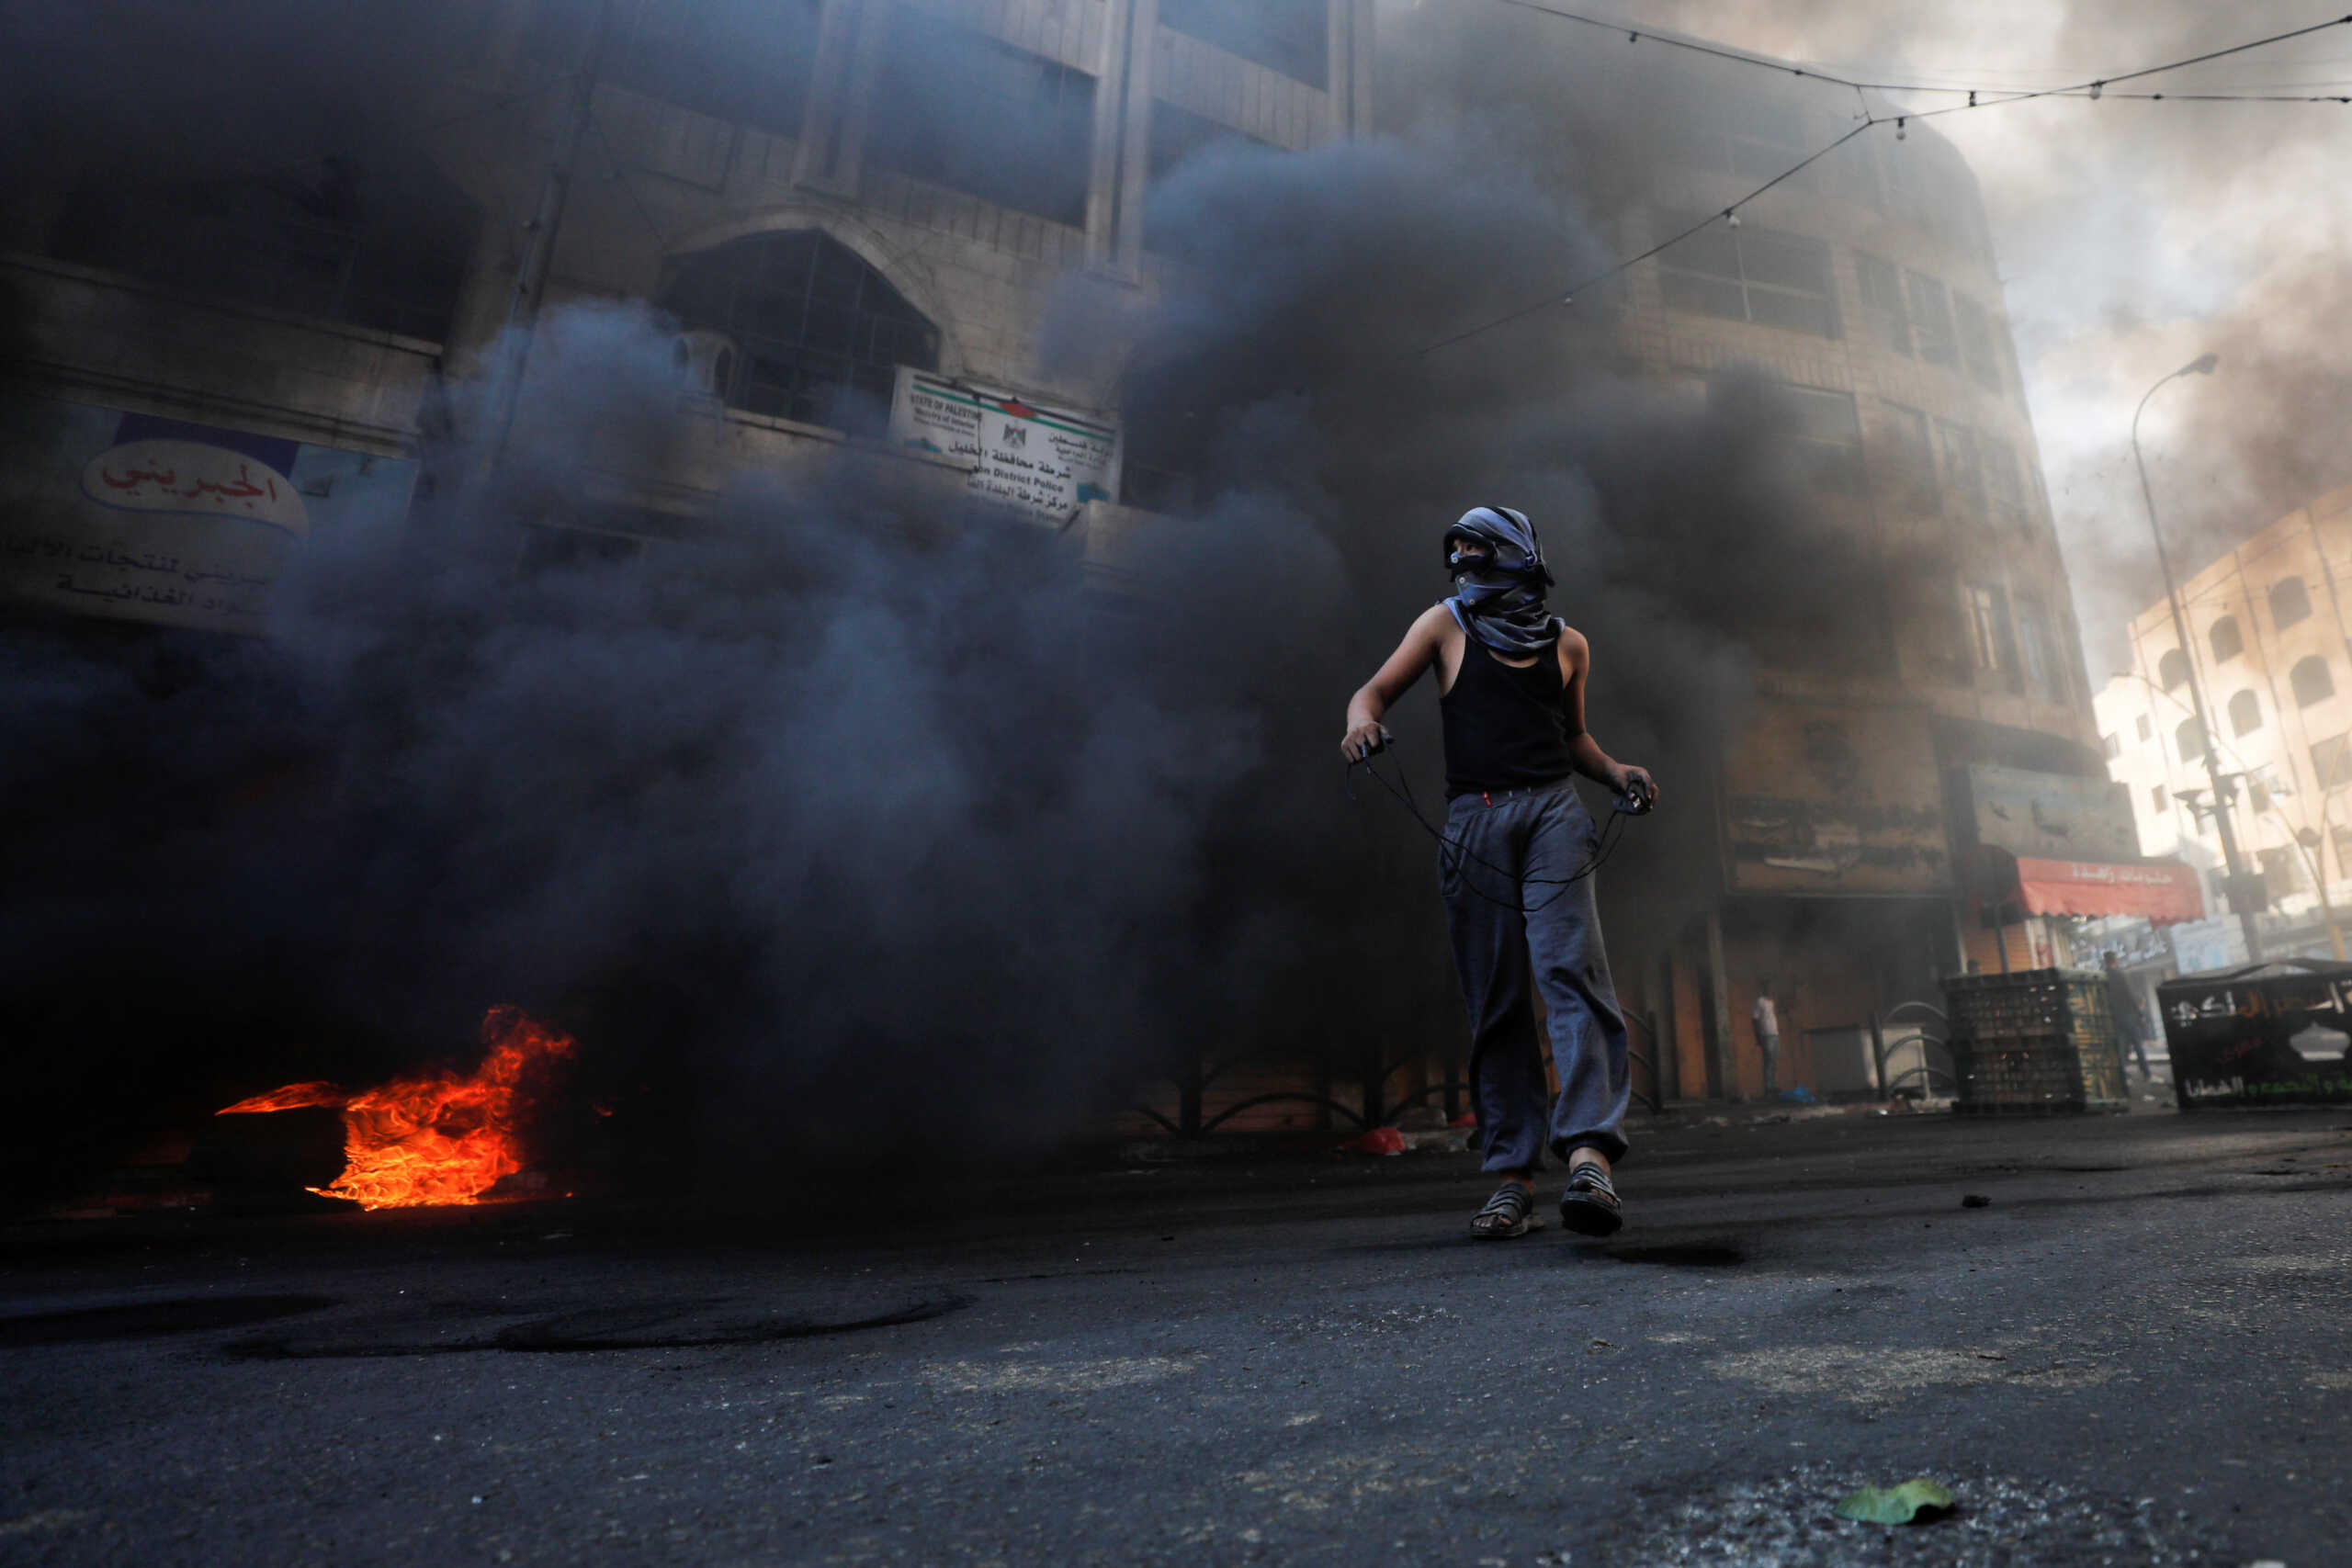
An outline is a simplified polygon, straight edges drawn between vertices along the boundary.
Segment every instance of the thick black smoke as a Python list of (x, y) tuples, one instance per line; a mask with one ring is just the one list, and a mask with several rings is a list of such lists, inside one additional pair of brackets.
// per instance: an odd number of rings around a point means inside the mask
[[(17, 840), (0, 983), (19, 1056), (83, 1100), (139, 1080), (202, 1096), (277, 1074), (365, 1081), (463, 1039), (482, 1005), (510, 999), (577, 1027), (622, 1101), (649, 1083), (684, 1122), (660, 1130), (727, 1175), (809, 1157), (899, 1160), (1033, 1146), (1160, 1061), (1176, 1019), (1202, 1021), (1222, 949), (1201, 927), (1209, 827), (1263, 760), (1255, 715), (1185, 677), (1183, 603), (1122, 616), (1086, 591), (1075, 540), (1020, 519), (940, 504), (911, 516), (888, 488), (845, 477), (795, 491), (754, 479), (728, 498), (705, 543), (516, 575), (513, 513), (585, 505), (550, 485), (609, 453), (616, 423), (657, 447), (681, 417), (664, 337), (640, 310), (560, 311), (541, 329), (533, 377), (596, 393), (540, 412), (499, 491), (405, 536), (324, 541), (280, 592), (277, 631), (266, 645), (142, 637), (132, 649), (51, 627), (11, 637), (6, 792)], [(1282, 549), (1261, 517), (1252, 549)]]
[[(1457, 9), (1442, 18), (1399, 20), (1382, 62), (1385, 135), (1301, 154), (1227, 147), (1183, 166), (1156, 193), (1152, 229), (1169, 236), (1174, 284), (1148, 319), (1125, 401), (1135, 428), (1186, 455), (1222, 517), (1272, 499), (1314, 518), (1346, 573), (1346, 600), (1311, 668), (1294, 669), (1283, 750), (1311, 757), (1337, 738), (1341, 705), (1421, 609), (1448, 591), (1437, 564), (1440, 530), (1469, 505), (1499, 502), (1535, 517), (1561, 581), (1552, 604), (1594, 643), (1590, 721), (1612, 755), (1656, 769), (1672, 805), (1630, 831), (1600, 880), (1605, 921), (1625, 957), (1639, 963), (1717, 892), (1710, 784), (1761, 666), (1845, 674), (1891, 660), (1889, 619), (1937, 573), (1920, 547), (1864, 536), (1810, 502), (1788, 422), (1762, 373), (1737, 367), (1666, 387), (1619, 347), (1622, 283), (1443, 347), (1445, 340), (1609, 268), (1626, 211), (1658, 187), (1645, 140), (1652, 122), (1612, 120), (1600, 67), (1554, 48), (1524, 17)], [(1425, 687), (1400, 709), (1401, 764), (1431, 799), (1440, 776), (1432, 691)], [(1392, 874), (1382, 896), (1386, 944), (1413, 924), (1385, 908), (1424, 891)], [(1317, 779), (1299, 774), (1296, 820), (1315, 823)]]
[[(6, 633), (0, 784), (14, 839), (0, 936), (0, 1021), (58, 1140), (127, 1134), (293, 1077), (367, 1081), (463, 1044), (482, 1008), (511, 1001), (576, 1028), (639, 1177), (707, 1191), (792, 1163), (924, 1163), (1039, 1145), (1189, 1059), (1278, 1054), (1323, 1061), (1341, 1079), (1460, 1039), (1426, 840), (1382, 795), (1345, 795), (1336, 750), (1344, 701), (1419, 610), (1442, 592), (1438, 531), (1469, 504), (1502, 502), (1537, 517), (1563, 582), (1555, 605), (1594, 640), (1593, 723), (1605, 746), (1657, 770), (1669, 797), (1601, 876), (1611, 935), (1636, 953), (1713, 892), (1708, 776), (1759, 660), (1843, 668), (1877, 651), (1854, 606), (1883, 603), (1887, 562), (1815, 520), (1760, 379), (1728, 373), (1703, 397), (1646, 384), (1616, 357), (1607, 298), (1427, 355), (1430, 343), (1599, 262), (1623, 171), (1540, 120), (1412, 113), (1389, 135), (1302, 154), (1213, 149), (1155, 194), (1170, 278), (1140, 317), (1073, 288), (1060, 340), (1097, 347), (1106, 323), (1139, 344), (1122, 391), (1134, 438), (1197, 477), (1196, 505), (1147, 532), (1132, 595), (1090, 588), (1074, 536), (910, 491), (853, 462), (805, 484), (747, 477), (688, 542), (522, 570), (524, 525), (596, 521), (580, 473), (689, 440), (659, 320), (637, 307), (571, 307), (544, 324), (533, 359), (536, 396), (495, 486), (441, 485), (398, 536), (324, 541), (284, 588), (266, 643), (20, 624)], [(1401, 766), (1434, 807), (1438, 751), (1426, 688), (1399, 716)], [(472, 472), (482, 389), (458, 387), (435, 471)], [(56, 1141), (17, 1144), (18, 1178), (59, 1166)]]
[[(2134, 403), (2155, 379), (2209, 350), (2221, 354), (2220, 373), (2166, 388), (2150, 406), (2142, 430), (2176, 568), (2192, 571), (2290, 512), (2352, 480), (2340, 432), (2352, 394), (2352, 368), (2336, 329), (2351, 283), (2345, 260), (2352, 237), (2341, 203), (2312, 202), (2352, 149), (2352, 123), (2336, 102), (2198, 102), (2202, 94), (2323, 97), (2345, 92), (2343, 10), (2325, 5), (2221, 7), (2185, 0), (2069, 0), (2013, 16), (1996, 9), (1892, 7), (1864, 0), (1767, 0), (1730, 11), (1707, 0), (1676, 0), (1650, 11), (1649, 21), (1874, 80), (2046, 88), (2207, 55), (2269, 35), (2316, 25), (2324, 30), (2134, 82), (2122, 90), (2169, 94), (2163, 103), (2067, 96), (1938, 119), (1982, 176), (2094, 683), (2132, 661), (2124, 626), (2163, 594), (2128, 438)], [(1959, 101), (1954, 94), (1901, 94), (1905, 106), (1927, 110)]]

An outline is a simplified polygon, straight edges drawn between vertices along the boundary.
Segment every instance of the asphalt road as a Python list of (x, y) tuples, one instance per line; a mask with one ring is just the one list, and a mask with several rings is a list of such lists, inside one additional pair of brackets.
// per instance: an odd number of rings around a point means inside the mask
[[(2352, 1115), (2338, 1111), (2005, 1122), (1851, 1118), (1650, 1133), (1623, 1173), (1634, 1224), (1601, 1247), (1549, 1229), (1510, 1244), (1463, 1238), (1486, 1186), (1467, 1156), (1165, 1164), (933, 1187), (965, 1211), (893, 1210), (885, 1239), (848, 1239), (742, 1220), (712, 1231), (586, 1204), (264, 1220), (111, 1221), (12, 1231), (0, 1314), (0, 1563), (962, 1563), (1948, 1564), (2352, 1563)], [(1897, 1529), (1838, 1522), (1830, 1508), (1849, 1487), (1927, 1474), (1958, 1495), (1952, 1517)]]

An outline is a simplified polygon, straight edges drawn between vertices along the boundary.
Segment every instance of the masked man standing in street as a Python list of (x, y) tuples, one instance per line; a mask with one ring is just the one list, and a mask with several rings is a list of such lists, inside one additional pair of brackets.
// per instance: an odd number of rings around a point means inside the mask
[[(1445, 531), (1442, 547), (1457, 592), (1419, 616), (1387, 661), (1350, 700), (1342, 750), (1351, 763), (1362, 762), (1390, 741), (1380, 718), (1426, 670), (1438, 671), (1449, 805), (1440, 871), (1452, 944), (1471, 1024), (1470, 1076), (1487, 1169), (1503, 1181), (1471, 1224), (1480, 1238), (1518, 1237), (1533, 1224), (1533, 1179), (1546, 1146), (1568, 1167), (1562, 1223), (1582, 1235), (1610, 1235), (1623, 1224), (1611, 1168), (1627, 1147), (1621, 1125), (1630, 1095), (1626, 1032), (1606, 963), (1589, 874), (1599, 835), (1572, 783), (1576, 773), (1596, 780), (1644, 810), (1657, 798), (1649, 773), (1611, 760), (1584, 727), (1590, 652), (1587, 638), (1547, 612), (1544, 591), (1553, 584), (1535, 530), (1521, 512), (1480, 505)], [(1560, 1092), (1550, 1103), (1532, 1001), (1541, 992)]]

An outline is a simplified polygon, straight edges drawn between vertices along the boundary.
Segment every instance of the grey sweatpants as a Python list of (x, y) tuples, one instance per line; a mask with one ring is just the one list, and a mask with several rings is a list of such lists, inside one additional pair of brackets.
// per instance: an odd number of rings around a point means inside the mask
[[(1590, 1146), (1614, 1162), (1628, 1146), (1621, 1126), (1630, 1094), (1627, 1035), (1606, 964), (1590, 876), (1562, 886), (1589, 864), (1599, 833), (1570, 782), (1539, 790), (1457, 797), (1451, 803), (1440, 872), (1455, 959), (1471, 1025), (1470, 1078), (1487, 1172), (1539, 1168), (1545, 1146), (1565, 1160), (1575, 1147)], [(1560, 1092), (1550, 1105), (1531, 987), (1541, 991)]]

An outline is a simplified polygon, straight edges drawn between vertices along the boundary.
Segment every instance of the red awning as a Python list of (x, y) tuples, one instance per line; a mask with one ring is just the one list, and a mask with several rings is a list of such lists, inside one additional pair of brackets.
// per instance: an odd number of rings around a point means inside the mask
[(2199, 882), (2193, 869), (2176, 862), (2132, 864), (2061, 861), (2018, 856), (2016, 861), (2019, 896), (2028, 913), (2077, 916), (2143, 916), (2157, 925), (2201, 919), (2205, 914)]

